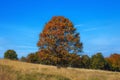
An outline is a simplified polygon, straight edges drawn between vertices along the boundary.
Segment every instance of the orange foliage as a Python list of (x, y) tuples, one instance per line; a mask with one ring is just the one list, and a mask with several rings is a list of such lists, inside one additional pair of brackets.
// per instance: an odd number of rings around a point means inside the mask
[(56, 63), (56, 59), (58, 63), (62, 64), (62, 63), (58, 61), (62, 61), (66, 62), (67, 61), (66, 58), (67, 57), (69, 53), (77, 53), (82, 51), (82, 43), (81, 43), (79, 38), (80, 38), (78, 33), (75, 32), (76, 29), (74, 27), (72, 23), (69, 19), (65, 18), (62, 16), (54, 16), (45, 26), (43, 31), (40, 35), (40, 40), (39, 38), (38, 44), (37, 44), (40, 49), (39, 50), (39, 55), (41, 59), (48, 59), (50, 61), (55, 61), (51, 63)]
[(114, 69), (116, 69), (117, 68), (120, 72), (120, 54), (115, 54), (117, 53), (113, 54), (109, 57), (107, 58), (106, 58), (109, 63), (111, 64)]

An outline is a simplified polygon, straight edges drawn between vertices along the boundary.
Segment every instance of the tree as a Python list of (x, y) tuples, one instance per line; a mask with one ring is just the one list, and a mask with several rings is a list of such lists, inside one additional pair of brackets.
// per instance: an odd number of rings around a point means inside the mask
[(110, 70), (116, 71), (120, 71), (120, 54), (114, 53), (115, 54), (111, 54), (110, 57), (106, 58), (107, 62), (112, 66), (112, 69)]
[(18, 59), (17, 56), (16, 52), (13, 50), (7, 50), (4, 54), (4, 58), (13, 60), (17, 60)]
[(56, 16), (54, 17), (45, 25), (44, 29), (40, 35), (40, 38), (37, 44), (39, 48), (39, 55), (40, 59), (46, 63), (46, 64), (61, 65), (69, 64), (68, 58), (70, 57), (69, 54), (76, 54), (82, 51), (82, 43), (80, 42), (80, 38), (79, 33), (76, 33), (76, 30), (73, 25), (71, 21), (68, 19), (64, 17), (60, 16)]
[(40, 63), (37, 52), (35, 53), (31, 53), (27, 56), (26, 60), (28, 61), (26, 62), (35, 63)]
[(105, 69), (105, 67), (107, 64), (107, 63), (104, 58), (102, 54), (103, 53), (98, 53), (94, 55), (93, 55), (91, 59), (91, 68), (96, 69)]
[(26, 57), (22, 56), (20, 60), (20, 61), (25, 62), (27, 61)]
[(75, 67), (80, 68), (81, 66), (82, 65), (80, 56), (76, 54), (69, 54), (69, 60), (68, 58), (70, 68), (71, 67)]
[(90, 66), (90, 59), (88, 55), (82, 55), (81, 59), (82, 61), (82, 67), (85, 68), (89, 68)]

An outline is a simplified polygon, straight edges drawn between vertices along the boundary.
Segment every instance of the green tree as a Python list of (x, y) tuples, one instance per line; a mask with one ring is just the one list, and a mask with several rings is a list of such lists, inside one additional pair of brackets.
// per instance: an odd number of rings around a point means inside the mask
[(17, 60), (18, 59), (17, 56), (16, 52), (13, 50), (7, 50), (4, 54), (4, 58), (13, 60)]
[(44, 29), (40, 35), (40, 38), (37, 45), (38, 45), (39, 49), (39, 56), (41, 60), (48, 64), (59, 65), (64, 65), (69, 64), (68, 57), (70, 57), (69, 54), (76, 54), (82, 51), (82, 43), (80, 42), (80, 38), (79, 33), (76, 33), (76, 30), (73, 25), (71, 21), (68, 19), (64, 17), (60, 16), (56, 16), (54, 17), (45, 25)]
[(102, 54), (103, 53), (98, 53), (94, 55), (93, 55), (91, 59), (91, 68), (96, 69), (105, 69), (105, 67), (107, 64), (107, 63)]
[(90, 59), (88, 55), (82, 55), (81, 59), (82, 61), (82, 67), (85, 68), (89, 68), (90, 66)]

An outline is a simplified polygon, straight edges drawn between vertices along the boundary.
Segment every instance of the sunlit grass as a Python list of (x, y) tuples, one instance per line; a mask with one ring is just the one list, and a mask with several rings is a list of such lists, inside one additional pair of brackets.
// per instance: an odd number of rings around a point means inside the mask
[(37, 64), (26, 63), (24, 62), (14, 61), (2, 59), (0, 61), (0, 80), (120, 80), (120, 73), (118, 72), (103, 71), (99, 70), (84, 69), (72, 68), (62, 68), (58, 69), (58, 68), (54, 66), (50, 66)]

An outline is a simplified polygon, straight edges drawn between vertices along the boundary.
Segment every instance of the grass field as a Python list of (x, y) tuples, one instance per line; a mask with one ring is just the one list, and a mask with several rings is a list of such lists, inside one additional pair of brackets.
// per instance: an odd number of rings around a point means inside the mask
[(57, 67), (44, 65), (36, 64), (27, 63), (23, 62), (7, 60), (3, 59), (0, 59), (0, 80), (120, 80), (120, 72), (114, 72), (98, 70), (81, 69), (75, 68), (62, 68), (58, 69)]

